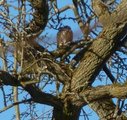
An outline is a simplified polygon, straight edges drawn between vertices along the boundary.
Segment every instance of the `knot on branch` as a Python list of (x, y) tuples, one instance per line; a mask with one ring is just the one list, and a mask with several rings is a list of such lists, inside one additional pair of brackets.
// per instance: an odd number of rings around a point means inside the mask
[(110, 25), (108, 24), (111, 23), (111, 18), (110, 14), (111, 14), (108, 7), (105, 3), (100, 0), (93, 0), (92, 3), (92, 7), (94, 11), (94, 12), (99, 19), (99, 22), (104, 26)]

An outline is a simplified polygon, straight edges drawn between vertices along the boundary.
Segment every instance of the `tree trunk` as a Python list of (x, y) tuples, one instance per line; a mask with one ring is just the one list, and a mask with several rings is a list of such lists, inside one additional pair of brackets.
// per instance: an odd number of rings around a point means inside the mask
[(81, 110), (80, 107), (75, 106), (70, 103), (65, 103), (63, 107), (64, 108), (55, 108), (54, 107), (53, 114), (52, 120), (78, 120), (79, 119), (80, 111)]

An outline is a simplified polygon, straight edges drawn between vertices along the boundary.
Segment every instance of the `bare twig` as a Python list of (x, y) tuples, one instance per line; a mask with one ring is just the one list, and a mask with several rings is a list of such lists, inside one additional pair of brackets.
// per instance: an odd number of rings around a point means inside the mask
[(14, 102), (14, 103), (6, 107), (4, 107), (1, 111), (0, 109), (0, 113), (1, 113), (15, 106), (16, 105), (22, 104), (27, 102), (31, 102), (32, 101), (31, 97), (30, 99), (24, 100), (18, 102)]

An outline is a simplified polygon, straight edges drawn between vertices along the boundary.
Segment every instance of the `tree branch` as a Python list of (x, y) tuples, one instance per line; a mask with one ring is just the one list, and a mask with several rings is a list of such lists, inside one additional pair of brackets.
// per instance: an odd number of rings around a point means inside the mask
[(31, 95), (33, 101), (39, 103), (48, 105), (60, 108), (61, 106), (62, 108), (63, 103), (60, 101), (61, 100), (56, 97), (50, 94), (42, 92), (39, 88), (34, 85), (26, 85), (25, 87), (24, 85), (24, 89)]
[[(81, 93), (77, 95), (75, 93), (76, 97), (75, 98), (73, 93), (72, 98), (74, 101), (84, 101), (84, 105), (86, 103), (88, 104), (92, 102), (97, 101), (103, 99), (101, 100), (106, 99), (114, 98), (125, 99), (127, 97), (127, 93), (126, 88), (127, 90), (127, 85), (125, 82), (123, 85), (119, 84), (115, 83), (117, 84), (115, 84), (104, 86), (100, 86), (93, 88), (89, 88), (84, 91), (86, 92), (81, 92)], [(77, 99), (79, 100), (76, 100)]]
[(103, 67), (103, 66), (110, 57), (120, 46), (121, 40), (125, 37), (127, 29), (127, 8), (125, 7), (127, 4), (127, 2), (123, 3), (125, 4), (118, 6), (121, 7), (121, 11), (120, 9), (115, 10), (117, 11), (113, 13), (110, 16), (114, 18), (111, 25), (107, 27), (104, 28), (104, 29), (97, 39), (93, 41), (93, 42), (89, 48), (88, 51), (85, 52), (82, 60), (80, 64), (77, 69), (76, 69), (72, 79), (72, 88), (74, 88), (81, 85), (83, 86), (84, 85), (83, 89), (84, 89), (93, 83), (93, 82), (100, 71)]
[(29, 99), (20, 101), (16, 102), (15, 102), (12, 104), (5, 107), (1, 110), (0, 109), (0, 113), (1, 113), (13, 107), (14, 106), (24, 103), (33, 101), (32, 100), (31, 98)]
[(104, 72), (105, 72), (110, 79), (112, 83), (116, 82), (116, 80), (114, 76), (113, 76), (111, 72), (106, 65), (106, 63), (103, 67)]
[(18, 78), (13, 77), (12, 75), (5, 71), (0, 70), (0, 85), (6, 85), (17, 86), (21, 86), (20, 82), (16, 79)]
[(18, 80), (7, 72), (1, 70), (0, 73), (0, 85), (7, 85), (16, 86), (20, 86), (24, 88), (24, 90), (26, 90), (31, 96), (33, 100), (34, 101), (39, 103), (46, 104), (52, 106), (62, 107), (62, 102), (56, 97), (50, 94), (42, 92), (39, 88), (34, 85), (30, 84), (29, 85), (25, 85), (21, 84), (19, 80)]
[(40, 32), (38, 31), (42, 32), (42, 31), (45, 27), (48, 21), (48, 20), (49, 11), (47, 1), (45, 0), (41, 1), (43, 0), (34, 1), (36, 0), (27, 0), (30, 1), (31, 5), (35, 10), (33, 14), (33, 20), (27, 25), (26, 30), (27, 34), (34, 34)]

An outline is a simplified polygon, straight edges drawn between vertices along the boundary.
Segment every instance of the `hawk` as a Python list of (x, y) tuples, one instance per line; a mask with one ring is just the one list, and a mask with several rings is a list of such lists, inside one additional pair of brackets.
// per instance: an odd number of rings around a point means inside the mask
[(61, 48), (69, 44), (73, 41), (73, 33), (70, 27), (68, 26), (63, 26), (65, 27), (61, 27), (58, 32), (57, 35), (57, 48)]

